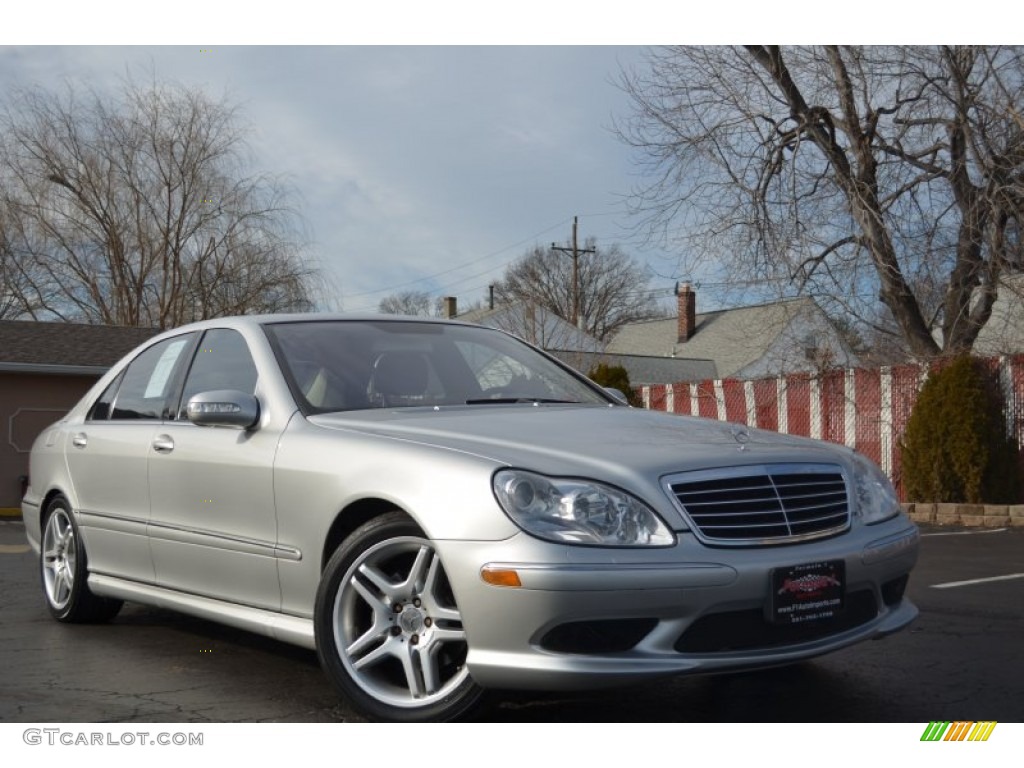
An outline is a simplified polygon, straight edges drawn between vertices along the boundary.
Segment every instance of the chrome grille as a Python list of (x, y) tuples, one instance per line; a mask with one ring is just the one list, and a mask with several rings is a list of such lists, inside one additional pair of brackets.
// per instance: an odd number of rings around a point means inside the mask
[(726, 544), (750, 544), (777, 543), (826, 536), (845, 530), (849, 523), (849, 508), (846, 483), (839, 466), (818, 464), (787, 464), (745, 467), (687, 473), (670, 478), (667, 484), (671, 492), (680, 503), (701, 538), (711, 542)]

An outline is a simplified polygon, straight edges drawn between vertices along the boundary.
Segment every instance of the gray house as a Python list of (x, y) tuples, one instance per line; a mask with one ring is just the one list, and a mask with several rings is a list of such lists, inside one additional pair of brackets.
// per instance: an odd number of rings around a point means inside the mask
[(687, 283), (677, 286), (677, 317), (632, 323), (622, 328), (606, 347), (607, 353), (709, 361), (714, 367), (714, 375), (699, 378), (759, 378), (838, 367), (855, 367), (858, 363), (857, 357), (819, 305), (812, 298), (802, 297), (765, 304), (700, 313), (696, 312), (696, 292)]
[[(711, 360), (611, 352), (600, 340), (579, 329), (551, 311), (537, 305), (521, 304), (474, 310), (458, 315), (459, 320), (504, 330), (540, 347), (570, 366), (586, 374), (600, 364), (625, 367), (632, 385), (665, 384), (686, 380), (697, 380), (714, 377), (715, 367)], [(448, 299), (446, 305), (450, 317), (455, 308), (454, 299)]]

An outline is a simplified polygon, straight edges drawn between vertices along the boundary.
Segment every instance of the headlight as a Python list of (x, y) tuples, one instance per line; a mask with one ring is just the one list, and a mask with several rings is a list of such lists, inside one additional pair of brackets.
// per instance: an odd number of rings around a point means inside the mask
[(606, 546), (669, 546), (675, 543), (674, 535), (654, 512), (642, 502), (628, 494), (603, 484), (585, 480), (550, 478), (520, 470), (501, 470), (494, 475), (492, 488), (500, 505), (516, 524), (529, 533), (554, 542)]
[(875, 524), (896, 516), (901, 509), (898, 498), (889, 480), (874, 463), (861, 455), (854, 454), (854, 481), (856, 492), (856, 515), (864, 524)]

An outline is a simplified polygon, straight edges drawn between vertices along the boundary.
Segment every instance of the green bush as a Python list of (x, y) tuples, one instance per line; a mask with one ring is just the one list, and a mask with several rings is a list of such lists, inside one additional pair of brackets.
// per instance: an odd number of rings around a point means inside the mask
[(909, 501), (963, 503), (1014, 503), (1018, 496), (1018, 467), (1016, 446), (1006, 437), (1002, 398), (994, 376), (972, 358), (963, 356), (931, 375), (922, 388), (901, 442), (904, 487)]
[(603, 387), (611, 387), (619, 390), (626, 395), (629, 404), (638, 407), (642, 407), (642, 399), (630, 384), (628, 373), (624, 367), (620, 365), (611, 366), (601, 362), (587, 374), (589, 378)]

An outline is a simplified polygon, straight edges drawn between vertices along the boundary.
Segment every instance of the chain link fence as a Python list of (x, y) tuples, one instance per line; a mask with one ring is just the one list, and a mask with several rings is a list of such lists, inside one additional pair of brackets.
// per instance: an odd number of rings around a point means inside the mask
[[(876, 462), (891, 479), (902, 497), (900, 442), (920, 390), (930, 371), (929, 364), (912, 364), (874, 369), (833, 370), (817, 374), (793, 374), (776, 378), (752, 380), (710, 380), (663, 385), (648, 385), (641, 388), (644, 405), (650, 409), (727, 421), (782, 433), (816, 438), (849, 446)], [(1015, 440), (1019, 448), (1024, 448), (1024, 355), (984, 359), (986, 363), (998, 376), (1004, 399), (1007, 435)]]

